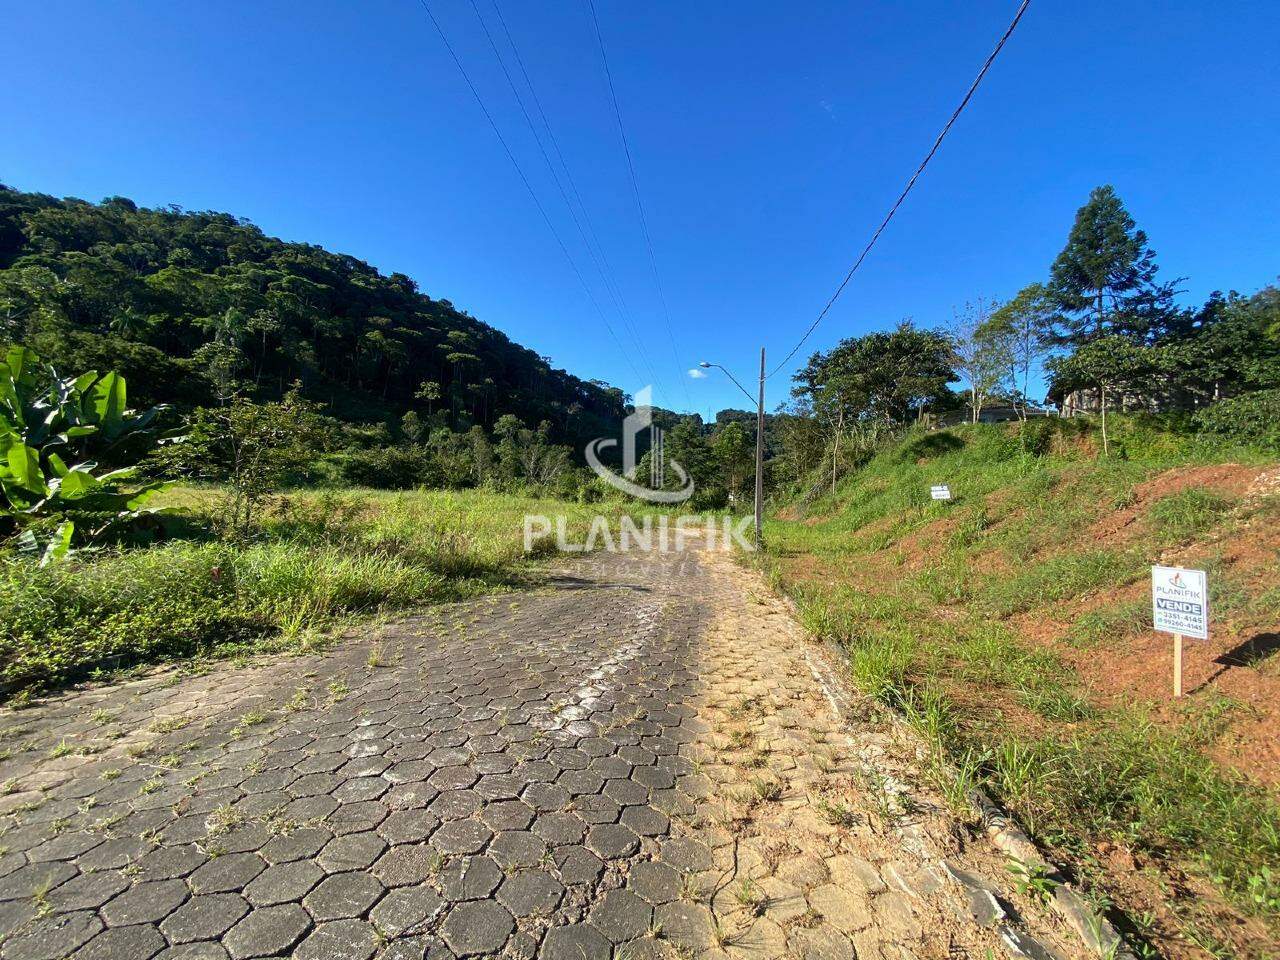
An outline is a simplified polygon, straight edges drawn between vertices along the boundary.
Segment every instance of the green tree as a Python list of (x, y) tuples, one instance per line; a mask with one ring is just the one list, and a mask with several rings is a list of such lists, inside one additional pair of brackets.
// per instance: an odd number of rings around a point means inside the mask
[(979, 298), (955, 313), (951, 330), (952, 362), (955, 369), (968, 385), (970, 396), (970, 413), (972, 422), (978, 423), (982, 408), (1004, 379), (1011, 362), (1010, 344), (1000, 329), (990, 324), (993, 305)]
[(1169, 315), (1173, 285), (1156, 284), (1157, 265), (1146, 235), (1136, 224), (1112, 186), (1095, 187), (1088, 200), (1078, 211), (1065, 246), (1052, 265), (1048, 290), (1062, 312), (1057, 338), (1060, 344), (1076, 347), (1113, 334), (1143, 340)]
[(1024, 421), (1031, 401), (1029, 394), (1032, 375), (1038, 370), (1051, 351), (1053, 334), (1059, 318), (1057, 307), (1044, 286), (1037, 283), (1023, 288), (1014, 298), (998, 307), (986, 322), (980, 334), (984, 339), (1000, 342), (1007, 364), (1002, 381)]
[(1176, 346), (1146, 346), (1119, 335), (1113, 335), (1084, 344), (1070, 355), (1053, 358), (1051, 370), (1055, 379), (1067, 385), (1091, 384), (1099, 388), (1101, 404), (1101, 424), (1104, 456), (1110, 454), (1107, 417), (1109, 401), (1112, 396), (1125, 393), (1149, 395), (1168, 386), (1172, 375), (1182, 362), (1181, 350)]
[(711, 449), (723, 475), (723, 484), (727, 492), (735, 498), (745, 497), (748, 482), (754, 479), (755, 440), (741, 421), (730, 421), (715, 433), (711, 440)]
[(177, 477), (225, 483), (227, 489), (220, 512), (219, 523), (226, 535), (240, 540), (251, 534), (259, 511), (265, 501), (291, 480), (301, 479), (318, 453), (330, 447), (333, 435), (331, 423), (321, 416), (315, 406), (302, 398), (297, 384), (279, 401), (259, 405), (240, 397), (219, 408), (197, 408), (188, 419), (186, 437), (162, 450), (155, 458), (159, 469)]
[(845, 339), (827, 354), (816, 353), (796, 378), (795, 395), (809, 402), (826, 405), (860, 419), (875, 419), (889, 425), (903, 425), (930, 403), (941, 399), (949, 382), (954, 379), (951, 344), (943, 333), (916, 328), (910, 321), (904, 321), (891, 331), (878, 331), (859, 338)]

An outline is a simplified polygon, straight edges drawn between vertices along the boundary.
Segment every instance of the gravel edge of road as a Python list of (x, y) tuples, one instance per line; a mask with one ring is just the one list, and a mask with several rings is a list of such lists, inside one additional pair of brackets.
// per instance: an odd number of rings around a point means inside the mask
[[(1001, 852), (1034, 870), (1041, 871), (1055, 882), (1054, 895), (1049, 904), (1078, 936), (1086, 948), (1104, 960), (1137, 960), (1134, 954), (1111, 922), (1092, 908), (1085, 899), (1069, 882), (1059, 867), (1048, 859), (1039, 848), (999, 805), (980, 788), (973, 788), (969, 793), (969, 800), (988, 840)], [(900, 733), (912, 739), (918, 739), (914, 730), (900, 714), (887, 706), (855, 694), (868, 708), (884, 718)], [(805, 629), (805, 633), (835, 664), (840, 662), (842, 653), (833, 642), (816, 637)], [(792, 598), (770, 586), (772, 593), (781, 599), (804, 631), (800, 612)], [(962, 886), (970, 887), (972, 878), (959, 876), (943, 862), (948, 875)], [(836, 707), (843, 713), (848, 711), (849, 694), (840, 688), (839, 693), (846, 702)], [(943, 759), (944, 769), (950, 774), (957, 774), (953, 765)], [(843, 680), (833, 677), (841, 688), (847, 686)], [(983, 887), (993, 897), (997, 892)]]

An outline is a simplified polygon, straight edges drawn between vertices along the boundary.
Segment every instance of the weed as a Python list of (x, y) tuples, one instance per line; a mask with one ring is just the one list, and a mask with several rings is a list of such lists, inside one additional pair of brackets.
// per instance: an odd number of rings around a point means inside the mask
[(757, 916), (762, 912), (766, 902), (766, 898), (762, 891), (748, 878), (743, 878), (734, 891), (734, 897), (751, 915)]
[(1029, 865), (1015, 858), (1010, 858), (1007, 864), (1008, 871), (1012, 874), (1015, 887), (1019, 893), (1044, 903), (1048, 903), (1053, 899), (1054, 893), (1059, 884), (1043, 865)]

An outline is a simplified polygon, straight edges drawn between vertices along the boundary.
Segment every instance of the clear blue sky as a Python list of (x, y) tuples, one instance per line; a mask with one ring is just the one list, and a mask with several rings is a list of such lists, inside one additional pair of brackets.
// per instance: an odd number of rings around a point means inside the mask
[[(816, 314), (935, 135), (1015, 10), (1014, 0), (957, 3), (597, 1), (670, 310), (678, 356), (674, 358), (653, 284), (584, 0), (499, 1), (642, 335), (647, 359), (624, 358), (600, 322), (416, 0), (185, 3), (7, 2), (0, 37), (0, 180), (18, 188), (93, 199), (120, 193), (145, 204), (231, 211), (286, 239), (314, 242), (413, 278), (575, 373), (639, 389), (631, 364), (659, 372), (655, 402), (706, 411), (743, 401), (721, 375), (693, 381), (683, 372), (708, 357), (751, 379), (761, 343), (780, 359)], [(940, 325), (969, 297), (1004, 297), (1045, 274), (1089, 188), (1111, 181), (1149, 236), (1166, 277), (1186, 276), (1189, 301), (1220, 287), (1253, 291), (1280, 273), (1280, 5), (1263, 2), (1033, 2), (1023, 23), (925, 176), (810, 346), (817, 349), (905, 318)], [(467, 0), (429, 0), (602, 305), (617, 321)], [(790, 386), (782, 374), (769, 383), (771, 407)], [(491, 0), (476, 0), (500, 39)]]

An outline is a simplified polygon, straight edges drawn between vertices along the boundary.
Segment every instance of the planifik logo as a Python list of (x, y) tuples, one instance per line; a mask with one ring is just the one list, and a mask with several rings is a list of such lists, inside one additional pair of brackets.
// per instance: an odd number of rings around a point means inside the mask
[[(588, 465), (596, 475), (615, 488), (632, 496), (655, 503), (683, 503), (694, 493), (694, 482), (680, 463), (665, 456), (663, 430), (653, 423), (652, 406), (652, 386), (647, 386), (636, 394), (634, 411), (624, 419), (621, 443), (622, 474), (616, 473), (600, 459), (600, 452), (618, 446), (619, 440), (615, 438), (597, 438), (588, 444), (584, 452)], [(647, 487), (636, 481), (640, 460), (638, 456), (638, 439), (647, 429), (649, 437), (649, 474)], [(680, 486), (676, 489), (665, 489), (667, 468), (672, 470)]]

